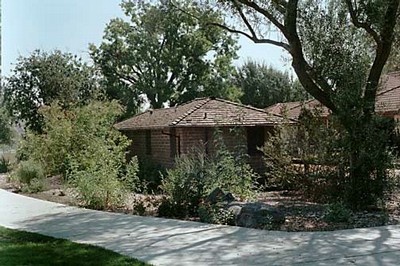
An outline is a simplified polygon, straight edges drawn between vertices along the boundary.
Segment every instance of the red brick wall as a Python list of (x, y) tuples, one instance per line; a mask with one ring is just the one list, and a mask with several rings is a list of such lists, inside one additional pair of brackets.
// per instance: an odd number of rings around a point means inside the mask
[(156, 163), (162, 165), (166, 167), (171, 167), (173, 164), (173, 159), (170, 155), (170, 136), (162, 133), (168, 133), (168, 129), (164, 130), (151, 130), (151, 154), (147, 154), (146, 143), (146, 130), (132, 131), (127, 132), (126, 134), (132, 141), (131, 147), (132, 155), (137, 155), (140, 159), (151, 160)]
[[(172, 167), (173, 165), (174, 159), (171, 153), (171, 135), (166, 135), (171, 133), (169, 129), (162, 130), (151, 130), (151, 155), (146, 154), (146, 130), (136, 131), (131, 131), (127, 133), (128, 137), (133, 141), (132, 146), (133, 154), (139, 157), (149, 159), (166, 167)], [(176, 151), (180, 150), (180, 154), (188, 154), (196, 147), (205, 149), (210, 155), (215, 154), (215, 147), (214, 128), (177, 128), (175, 133), (178, 137), (176, 140)], [(228, 128), (220, 128), (222, 137), (227, 148), (231, 151), (236, 150), (239, 145), (242, 145), (245, 152), (247, 152), (247, 133), (246, 129)], [(256, 171), (262, 173), (263, 169), (263, 163), (260, 155), (251, 156), (249, 162)], [(265, 133), (267, 138), (267, 132), (272, 128), (265, 128)]]

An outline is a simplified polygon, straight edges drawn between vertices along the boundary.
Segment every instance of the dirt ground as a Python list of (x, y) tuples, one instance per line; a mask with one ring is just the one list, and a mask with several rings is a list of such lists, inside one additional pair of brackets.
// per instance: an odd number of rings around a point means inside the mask
[[(276, 207), (285, 214), (285, 222), (279, 229), (283, 231), (322, 231), (344, 229), (368, 227), (395, 224), (400, 224), (400, 188), (389, 197), (384, 210), (377, 210), (358, 212), (353, 213), (348, 222), (335, 223), (325, 221), (324, 216), (327, 209), (327, 205), (308, 202), (302, 199), (301, 195), (292, 192), (284, 191), (277, 191), (260, 193), (257, 200), (272, 206)], [(79, 206), (80, 202), (77, 199), (77, 194), (70, 188), (64, 187), (59, 177), (50, 178), (48, 184), (48, 189), (42, 192), (29, 194), (21, 192), (16, 185), (8, 182), (6, 175), (0, 173), (0, 188), (17, 193), (36, 198), (60, 203), (70, 205)], [(124, 206), (113, 211), (121, 212), (139, 215), (153, 216), (157, 216), (157, 208), (161, 202), (163, 197), (158, 195), (150, 195), (132, 194), (128, 198)]]

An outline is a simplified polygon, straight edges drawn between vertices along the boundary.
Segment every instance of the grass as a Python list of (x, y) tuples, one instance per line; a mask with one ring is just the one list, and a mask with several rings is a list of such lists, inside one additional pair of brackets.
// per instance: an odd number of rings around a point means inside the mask
[(0, 226), (0, 265), (8, 266), (11, 265), (70, 265), (104, 265), (111, 266), (128, 265), (141, 266), (150, 265), (132, 258), (124, 256), (109, 250), (102, 248), (84, 244), (79, 244), (66, 240), (49, 237), (38, 234), (15, 230), (7, 229)]

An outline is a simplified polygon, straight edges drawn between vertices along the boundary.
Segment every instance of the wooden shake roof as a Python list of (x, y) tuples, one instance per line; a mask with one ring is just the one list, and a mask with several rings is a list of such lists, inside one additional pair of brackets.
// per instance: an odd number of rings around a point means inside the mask
[(279, 115), (269, 113), (264, 110), (217, 98), (199, 98), (185, 104), (174, 107), (161, 109), (150, 110), (118, 123), (114, 126), (119, 130), (159, 129), (169, 127), (204, 127), (227, 126), (251, 126), (272, 125), (283, 122), (283, 117)]

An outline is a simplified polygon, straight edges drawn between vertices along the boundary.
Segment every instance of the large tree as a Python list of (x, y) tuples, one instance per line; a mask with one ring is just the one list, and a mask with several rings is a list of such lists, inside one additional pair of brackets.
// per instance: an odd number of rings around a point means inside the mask
[(210, 24), (247, 37), (257, 43), (269, 44), (280, 47), (290, 56), (293, 68), (306, 91), (330, 109), (346, 131), (342, 146), (348, 156), (343, 159), (347, 174), (343, 177), (349, 189), (344, 193), (355, 209), (370, 203), (377, 197), (382, 196), (383, 186), (385, 178), (384, 163), (386, 156), (387, 131), (383, 130), (383, 120), (375, 116), (375, 101), (381, 75), (392, 48), (396, 20), (399, 15), (399, 0), (356, 0), (328, 1), (309, 0), (303, 1), (291, 0), (218, 0), (216, 1), (201, 1), (208, 9), (210, 4), (221, 11), (226, 11), (226, 19), (224, 23), (209, 22)]
[(9, 113), (19, 121), (24, 122), (29, 129), (40, 132), (43, 125), (43, 117), (38, 111), (41, 106), (50, 104), (51, 102), (56, 101), (65, 108), (74, 104), (83, 103), (91, 98), (99, 89), (97, 76), (93, 68), (82, 62), (80, 58), (69, 53), (64, 53), (58, 50), (50, 52), (44, 52), (37, 50), (28, 56), (18, 58), (17, 62), (11, 75), (6, 80), (4, 91), (4, 100)]
[(299, 101), (307, 99), (307, 94), (298, 82), (291, 77), (288, 72), (284, 72), (267, 65), (264, 63), (259, 63), (249, 60), (243, 66), (239, 67), (235, 76), (235, 83), (242, 91), (242, 95), (240, 99), (243, 104), (248, 104), (260, 108), (264, 108), (279, 102)]
[[(168, 1), (123, 1), (121, 5), (129, 21), (119, 18), (111, 20), (105, 30), (102, 44), (98, 47), (91, 45), (91, 54), (94, 61), (101, 70), (106, 80), (107, 95), (111, 98), (120, 100), (127, 108), (129, 114), (133, 114), (144, 100), (148, 100), (152, 108), (161, 108), (165, 103), (173, 105), (201, 96), (236, 97), (235, 90), (230, 82), (234, 67), (230, 64), (236, 56), (237, 44), (231, 34), (219, 28), (209, 26), (206, 22), (211, 21), (218, 23), (222, 22), (218, 12), (207, 11), (200, 14), (200, 9), (190, 1), (179, 1), (178, 6), (173, 5)], [(204, 19), (198, 20), (189, 14), (194, 14)]]

